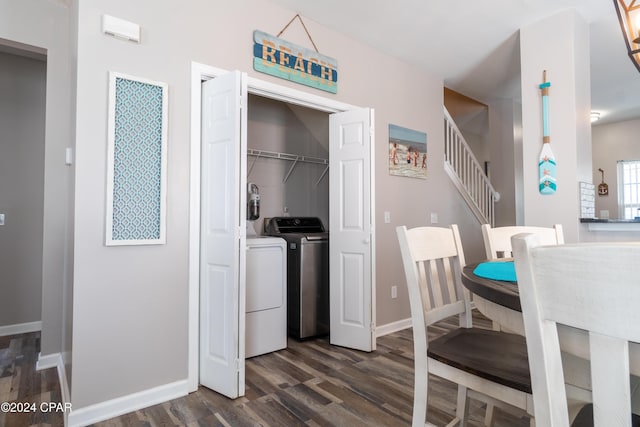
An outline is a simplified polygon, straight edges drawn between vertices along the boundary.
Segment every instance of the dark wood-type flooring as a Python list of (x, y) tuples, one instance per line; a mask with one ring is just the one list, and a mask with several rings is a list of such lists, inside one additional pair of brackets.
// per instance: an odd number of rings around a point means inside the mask
[[(0, 404), (5, 402), (14, 403), (22, 405), (23, 412), (8, 412), (0, 411), (0, 427), (51, 426), (63, 426), (63, 413), (58, 411), (40, 411), (40, 403), (61, 402), (60, 386), (56, 367), (36, 372), (36, 364), (40, 347), (40, 332), (35, 332), (8, 336), (0, 336)], [(13, 409), (19, 409), (14, 405)], [(26, 412), (23, 407), (27, 407)]]
[[(412, 330), (408, 329), (378, 338), (376, 352), (366, 353), (329, 345), (325, 338), (301, 342), (289, 338), (287, 349), (246, 360), (246, 395), (233, 401), (203, 387), (189, 395), (99, 423), (94, 427), (165, 426), (285, 426), (338, 426), (342, 427), (411, 426), (413, 386), (413, 353)], [(37, 334), (24, 334), (12, 338), (31, 343), (23, 347), (21, 362), (7, 362), (11, 339), (0, 337), (0, 398), (18, 399), (59, 400), (59, 391), (52, 391), (50, 385), (58, 385), (55, 370), (35, 372), (34, 366), (37, 355)], [(428, 421), (444, 426), (455, 413), (456, 389), (453, 384), (434, 378), (430, 382)], [(0, 426), (19, 427), (41, 423), (54, 426), (62, 425), (62, 419), (43, 419), (45, 413), (18, 419), (0, 413)], [(529, 419), (519, 419), (497, 410), (495, 427), (529, 427)], [(471, 426), (483, 426), (484, 407), (478, 402), (470, 400)], [(433, 338), (452, 327), (453, 323), (444, 322), (429, 330)], [(476, 325), (490, 326), (487, 320), (476, 314)], [(34, 365), (22, 368), (22, 363)], [(34, 352), (27, 356), (25, 350)], [(8, 380), (12, 385), (7, 388)]]

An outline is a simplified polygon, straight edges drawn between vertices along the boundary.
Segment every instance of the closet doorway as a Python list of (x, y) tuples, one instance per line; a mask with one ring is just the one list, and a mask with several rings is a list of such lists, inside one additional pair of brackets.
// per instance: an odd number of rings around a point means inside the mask
[(42, 327), (42, 305), (43, 263), (45, 135), (47, 55), (35, 52), (36, 48), (26, 50), (3, 44), (0, 39), (0, 93), (5, 94), (0, 101), (0, 128), (2, 132), (0, 143), (0, 270), (2, 274), (2, 291), (5, 296), (0, 303), (0, 336), (40, 331)]
[(369, 109), (363, 109), (247, 77), (241, 72), (229, 72), (194, 63), (192, 67), (192, 98), (190, 260), (189, 383), (193, 391), (200, 383), (232, 398), (244, 394), (244, 284), (246, 225), (245, 211), (247, 168), (247, 119), (248, 93), (329, 113), (329, 214), (330, 232), (331, 344), (371, 351), (375, 349), (375, 276), (373, 272), (375, 248), (373, 228), (374, 191), (373, 168), (373, 112)]

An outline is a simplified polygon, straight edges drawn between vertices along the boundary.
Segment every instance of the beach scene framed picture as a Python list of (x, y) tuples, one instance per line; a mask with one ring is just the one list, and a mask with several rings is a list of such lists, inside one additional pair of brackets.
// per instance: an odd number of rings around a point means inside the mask
[(426, 179), (427, 175), (427, 133), (389, 124), (389, 171), (390, 175), (401, 176), (415, 178)]

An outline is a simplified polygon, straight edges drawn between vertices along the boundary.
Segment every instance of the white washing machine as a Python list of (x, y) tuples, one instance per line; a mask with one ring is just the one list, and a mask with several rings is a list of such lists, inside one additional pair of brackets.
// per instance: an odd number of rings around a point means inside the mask
[(246, 270), (246, 332), (245, 353), (247, 358), (286, 348), (287, 344), (287, 299), (286, 295), (287, 277), (287, 258), (286, 241), (281, 237), (247, 237)]

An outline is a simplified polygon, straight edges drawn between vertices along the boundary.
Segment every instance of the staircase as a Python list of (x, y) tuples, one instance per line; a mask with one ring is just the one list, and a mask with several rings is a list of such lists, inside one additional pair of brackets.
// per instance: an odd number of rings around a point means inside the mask
[(444, 108), (445, 157), (444, 166), (445, 170), (479, 222), (483, 224), (490, 224), (493, 228), (495, 219), (494, 206), (495, 202), (499, 200), (499, 195), (492, 186), (483, 169), (466, 142), (446, 108)]

